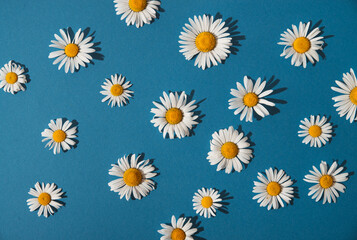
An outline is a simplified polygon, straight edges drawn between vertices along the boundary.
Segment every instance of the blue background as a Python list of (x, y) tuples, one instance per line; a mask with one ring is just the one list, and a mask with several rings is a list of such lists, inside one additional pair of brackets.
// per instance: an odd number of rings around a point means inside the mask
[[(336, 94), (329, 88), (351, 67), (356, 70), (357, 1), (326, 1), (276, 0), (272, 1), (200, 0), (163, 1), (159, 19), (143, 28), (129, 27), (116, 15), (112, 1), (83, 0), (32, 1), (4, 1), (0, 10), (0, 59), (1, 65), (12, 59), (28, 67), (31, 82), (27, 84), (27, 91), (14, 95), (0, 91), (0, 190), (0, 239), (159, 239), (160, 223), (170, 222), (171, 215), (195, 216), (192, 206), (192, 196), (199, 187), (212, 187), (229, 192), (228, 214), (220, 212), (212, 219), (197, 218), (204, 230), (197, 235), (204, 239), (357, 239), (356, 176), (352, 176), (345, 184), (347, 188), (335, 204), (317, 203), (307, 196), (310, 185), (302, 180), (310, 168), (324, 160), (331, 164), (333, 160), (344, 162), (348, 172), (356, 171), (356, 140), (357, 126), (338, 116), (331, 99)], [(238, 54), (229, 57), (225, 63), (204, 71), (193, 66), (194, 61), (186, 61), (179, 51), (178, 38), (183, 25), (194, 15), (219, 13), (225, 19), (236, 19), (241, 38)], [(194, 136), (176, 140), (163, 139), (161, 134), (150, 124), (152, 101), (158, 100), (163, 91), (184, 91), (188, 93), (194, 90), (193, 98), (201, 102), (198, 110), (202, 111), (202, 121), (194, 131)], [(279, 113), (251, 123), (241, 122), (228, 107), (229, 92), (244, 75), (280, 79), (274, 89), (287, 88), (273, 97), (288, 103), (277, 105)], [(160, 175), (155, 178), (158, 187), (149, 196), (139, 201), (120, 200), (119, 196), (109, 190), (107, 183), (115, 178), (108, 175), (109, 166), (124, 154), (145, 153), (145, 157), (153, 159)], [(48, 59), (50, 41), (60, 28), (91, 29), (104, 57), (76, 73), (67, 75)], [(231, 125), (251, 134), (255, 157), (245, 170), (228, 175), (209, 165), (206, 159), (212, 132)], [(333, 36), (326, 39), (325, 58), (314, 66), (309, 63), (307, 69), (292, 67), (289, 60), (279, 57), (284, 47), (277, 45), (281, 33), (293, 24), (310, 21), (314, 24), (322, 20), (320, 27), (324, 27), (324, 36)], [(299, 198), (294, 200), (293, 205), (273, 211), (262, 208), (253, 199), (252, 186), (258, 172), (270, 167), (283, 168), (297, 183)], [(56, 156), (42, 144), (41, 133), (50, 119), (65, 117), (79, 122), (78, 147)], [(26, 201), (30, 196), (26, 193), (37, 181), (55, 183), (66, 192), (65, 206), (48, 219), (29, 212)], [(321, 149), (313, 148), (301, 143), (302, 139), (297, 136), (299, 121), (311, 114), (331, 115), (331, 122), (337, 126), (332, 142)], [(101, 101), (100, 87), (105, 78), (116, 73), (123, 74), (133, 85), (134, 97), (126, 107), (112, 109)]]

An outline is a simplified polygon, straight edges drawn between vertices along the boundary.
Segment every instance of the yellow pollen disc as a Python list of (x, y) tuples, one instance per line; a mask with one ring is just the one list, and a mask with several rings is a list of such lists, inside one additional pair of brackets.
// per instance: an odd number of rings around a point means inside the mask
[(7, 83), (12, 84), (16, 83), (18, 79), (18, 75), (17, 74), (13, 72), (10, 72), (6, 74), (5, 79)]
[(135, 168), (129, 168), (124, 172), (123, 179), (126, 185), (133, 187), (138, 185), (141, 184), (142, 180), (142, 175), (141, 171)]
[(351, 90), (353, 91), (351, 91), (349, 96), (352, 103), (356, 105), (357, 105), (357, 87), (356, 87)]
[(208, 52), (212, 50), (216, 47), (216, 38), (212, 33), (208, 32), (200, 32), (202, 33), (198, 34), (195, 40), (195, 43), (198, 50), (202, 52)]
[(76, 57), (79, 51), (79, 49), (78, 45), (74, 44), (75, 43), (71, 43), (69, 44), (65, 47), (65, 51), (64, 49), (66, 55), (71, 58), (75, 57), (75, 55)]
[(227, 159), (231, 159), (237, 156), (239, 152), (239, 148), (238, 147), (235, 143), (231, 142), (227, 142), (223, 144), (221, 148), (221, 154)]
[(183, 118), (183, 114), (181, 110), (177, 108), (172, 108), (168, 110), (167, 111), (165, 115), (166, 121), (170, 124), (177, 124), (181, 122)]
[(63, 130), (56, 130), (55, 132), (54, 130), (53, 136), (53, 140), (58, 143), (63, 142), (66, 138), (67, 135), (66, 134)]
[(249, 107), (253, 107), (257, 105), (259, 100), (258, 96), (254, 93), (250, 92), (251, 93), (247, 93), (243, 98), (244, 105), (245, 105)]
[(311, 47), (311, 43), (310, 40), (305, 37), (300, 37), (294, 40), (293, 45), (292, 45), (295, 51), (299, 53), (303, 53), (307, 52), (310, 48)]
[(267, 188), (266, 189), (268, 194), (272, 196), (276, 196), (280, 194), (281, 190), (281, 187), (279, 183), (275, 182), (270, 182), (267, 186)]
[(129, 6), (132, 11), (136, 12), (140, 12), (144, 10), (147, 6), (147, 0), (129, 0)]
[(172, 232), (171, 235), (171, 239), (174, 240), (185, 240), (186, 236), (185, 232), (183, 230), (179, 228), (175, 228)]
[(111, 88), (110, 91), (113, 96), (120, 96), (122, 94), (124, 90), (122, 86), (118, 84), (114, 84)]
[(310, 136), (316, 138), (314, 137), (319, 137), (321, 135), (322, 131), (321, 127), (317, 126), (318, 125), (314, 125), (310, 127), (309, 130), (309, 134)]
[(320, 178), (319, 182), (321, 187), (325, 189), (330, 188), (333, 184), (333, 180), (332, 176), (328, 175), (324, 175)]
[(209, 196), (205, 196), (207, 197), (203, 197), (201, 201), (201, 203), (202, 207), (207, 208), (209, 208), (213, 205), (213, 201), (211, 197)]
[(47, 193), (44, 192), (40, 194), (38, 198), (38, 202), (42, 205), (44, 206), (48, 205), (51, 201), (51, 195)]

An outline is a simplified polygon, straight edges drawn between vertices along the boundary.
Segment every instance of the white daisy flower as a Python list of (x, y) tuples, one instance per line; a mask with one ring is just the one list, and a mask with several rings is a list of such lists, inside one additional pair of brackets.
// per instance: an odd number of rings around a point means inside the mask
[(70, 69), (72, 73), (80, 68), (80, 64), (84, 68), (88, 62), (89, 64), (92, 59), (91, 53), (95, 52), (95, 49), (93, 47), (94, 43), (91, 43), (92, 37), (88, 37), (84, 38), (84, 32), (80, 29), (76, 32), (74, 37), (72, 40), (68, 30), (65, 31), (61, 29), (60, 30), (61, 37), (54, 33), (56, 40), (51, 40), (52, 44), (48, 46), (60, 49), (49, 54), (49, 58), (56, 58), (53, 63), (54, 65), (60, 63), (57, 70), (60, 70), (64, 65), (66, 74)]
[(27, 205), (28, 205), (31, 212), (32, 212), (38, 209), (38, 216), (44, 215), (46, 218), (50, 215), (49, 214), (53, 215), (54, 214), (54, 210), (52, 209), (59, 209), (63, 204), (57, 200), (63, 199), (62, 198), (63, 193), (61, 188), (57, 188), (57, 186), (53, 183), (51, 184), (47, 183), (46, 185), (42, 182), (42, 187), (38, 181), (35, 185), (35, 189), (33, 188), (30, 189), (29, 194), (35, 197), (36, 198), (31, 198), (27, 200)]
[(286, 175), (284, 171), (270, 168), (266, 171), (265, 169), (266, 177), (259, 172), (257, 178), (261, 181), (259, 182), (254, 181), (253, 193), (258, 193), (253, 198), (253, 200), (258, 199), (257, 202), (260, 203), (260, 207), (267, 207), (269, 211), (272, 207), (278, 210), (279, 206), (284, 207), (284, 203), (285, 201), (288, 205), (293, 197), (294, 199), (293, 193), (294, 193), (292, 185), (293, 185), (293, 181), (290, 178), (290, 176)]
[(250, 145), (248, 142), (248, 137), (234, 129), (232, 125), (227, 129), (222, 129), (212, 134), (212, 139), (210, 142), (210, 151), (207, 157), (211, 165), (217, 165), (217, 171), (224, 169), (227, 174), (231, 173), (233, 169), (238, 172), (241, 172), (243, 168), (242, 162), (245, 164), (249, 164), (249, 162), (253, 157), (252, 150), (248, 148)]
[(232, 39), (228, 31), (230, 27), (225, 27), (225, 22), (220, 19), (214, 20), (214, 16), (208, 16), (204, 15), (199, 17), (194, 16), (194, 19), (189, 18), (190, 24), (185, 24), (184, 30), (179, 37), (180, 48), (180, 52), (185, 56), (186, 60), (190, 60), (197, 55), (194, 65), (204, 70), (211, 67), (211, 64), (216, 66), (228, 57), (232, 43)]
[(144, 23), (146, 24), (150, 24), (152, 20), (156, 18), (156, 15), (160, 5), (160, 1), (152, 0), (114, 0), (116, 12), (117, 15), (124, 14), (121, 16), (121, 20), (126, 19), (127, 26), (135, 24), (137, 28), (142, 27)]
[(307, 64), (307, 59), (313, 64), (319, 61), (318, 50), (322, 50), (322, 47), (324, 43), (322, 36), (317, 37), (321, 32), (318, 27), (309, 32), (310, 22), (306, 24), (300, 22), (299, 27), (292, 25), (292, 30), (288, 29), (282, 34), (280, 40), (283, 42), (278, 42), (279, 45), (285, 45), (284, 49), (281, 55), (281, 57), (285, 56), (286, 59), (292, 56), (291, 63), (292, 65), (299, 66), (303, 65), (305, 69)]
[(333, 91), (335, 91), (339, 93), (341, 93), (341, 95), (331, 98), (336, 102), (333, 107), (337, 107), (337, 111), (341, 118), (342, 117), (346, 114), (346, 120), (349, 120), (351, 124), (354, 120), (357, 120), (356, 107), (357, 109), (357, 82), (355, 74), (352, 68), (351, 68), (349, 73), (343, 74), (343, 83), (340, 81), (335, 80), (336, 84), (340, 87), (331, 87)]
[(77, 126), (75, 126), (71, 128), (72, 124), (73, 123), (68, 120), (63, 124), (62, 123), (62, 118), (59, 118), (55, 121), (51, 120), (49, 124), (48, 123), (49, 129), (45, 129), (41, 134), (41, 136), (45, 138), (41, 142), (50, 141), (44, 146), (46, 147), (50, 146), (49, 150), (53, 149), (53, 153), (55, 154), (59, 154), (61, 149), (64, 151), (70, 150), (72, 146), (76, 146), (76, 142), (72, 140), (78, 136), (74, 135), (77, 131)]
[(222, 207), (222, 203), (221, 205), (222, 200), (218, 191), (211, 188), (210, 189), (204, 188), (198, 190), (193, 197), (193, 209), (197, 212), (195, 213), (201, 215), (199, 216), (203, 216), (206, 218), (215, 217), (216, 215), (216, 210), (221, 207)]
[(338, 191), (344, 193), (345, 186), (340, 182), (344, 182), (348, 180), (348, 173), (340, 173), (344, 169), (342, 166), (337, 169), (338, 165), (336, 161), (332, 164), (329, 170), (326, 162), (322, 161), (320, 164), (320, 172), (314, 165), (313, 168), (314, 171), (310, 170), (308, 171), (312, 174), (305, 175), (304, 181), (315, 184), (315, 185), (309, 188), (310, 192), (309, 191), (308, 196), (312, 195), (312, 199), (316, 199), (316, 202), (323, 198), (323, 204), (327, 203), (325, 202), (331, 203), (331, 199), (335, 203), (339, 195)]
[(310, 147), (320, 147), (330, 141), (330, 138), (332, 138), (332, 127), (331, 123), (327, 122), (327, 119), (324, 115), (321, 119), (319, 115), (315, 116), (312, 116), (311, 114), (310, 119), (304, 118), (306, 119), (299, 121), (304, 125), (299, 125), (299, 126), (302, 130), (298, 131), (298, 136), (300, 137), (304, 137), (302, 143), (309, 144), (310, 142)]
[(149, 165), (150, 160), (145, 160), (139, 161), (140, 155), (136, 158), (135, 154), (130, 156), (130, 162), (129, 157), (125, 156), (119, 159), (118, 160), (118, 164), (112, 164), (112, 167), (109, 171), (109, 175), (117, 176), (119, 178), (108, 183), (111, 191), (118, 193), (121, 199), (125, 196), (126, 200), (128, 201), (132, 195), (136, 199), (140, 199), (148, 195), (150, 191), (155, 190), (155, 182), (150, 179), (156, 176), (155, 169), (150, 163)]
[(269, 95), (274, 91), (270, 89), (270, 90), (263, 91), (266, 85), (266, 81), (261, 81), (261, 78), (258, 78), (254, 85), (253, 81), (246, 76), (244, 76), (244, 88), (241, 83), (237, 82), (237, 89), (231, 89), (230, 94), (234, 96), (234, 98), (229, 99), (229, 109), (235, 110), (234, 113), (236, 115), (240, 113), (241, 114), (240, 118), (241, 122), (245, 117), (246, 122), (253, 122), (253, 111), (263, 118), (271, 113), (262, 105), (275, 106), (275, 104), (263, 98)]
[(118, 76), (118, 74), (114, 74), (116, 75), (111, 75), (111, 80), (107, 79), (105, 79), (104, 85), (101, 86), (104, 90), (100, 92), (101, 94), (106, 96), (102, 99), (102, 103), (108, 100), (108, 105), (111, 104), (111, 107), (116, 106), (120, 107), (127, 104), (127, 100), (132, 96), (133, 91), (129, 90), (128, 90), (132, 85), (129, 81), (125, 81), (125, 77), (122, 77), (122, 75)]
[(163, 235), (160, 239), (161, 240), (194, 240), (193, 235), (197, 232), (197, 228), (192, 228), (193, 224), (191, 222), (191, 218), (186, 218), (180, 217), (176, 222), (176, 220), (175, 216), (172, 216), (171, 221), (171, 225), (161, 224), (162, 229), (158, 230), (159, 233)]
[(3, 88), (5, 92), (9, 92), (13, 94), (21, 90), (21, 91), (25, 91), (23, 84), (27, 83), (26, 75), (23, 73), (25, 73), (25, 69), (21, 67), (21, 66), (14, 63), (13, 63), (11, 59), (7, 64), (3, 65), (5, 66), (0, 69), (0, 88)]
[(152, 103), (158, 108), (152, 108), (151, 112), (155, 114), (151, 121), (154, 125), (154, 127), (158, 127), (159, 132), (163, 132), (164, 139), (168, 133), (170, 139), (173, 139), (175, 136), (179, 138), (183, 138), (190, 135), (190, 130), (199, 123), (196, 120), (199, 116), (194, 114), (193, 110), (197, 108), (197, 105), (194, 105), (195, 99), (187, 104), (187, 96), (184, 91), (179, 95), (177, 92), (168, 94), (164, 91), (163, 94), (164, 98), (160, 97), (161, 104), (156, 102)]

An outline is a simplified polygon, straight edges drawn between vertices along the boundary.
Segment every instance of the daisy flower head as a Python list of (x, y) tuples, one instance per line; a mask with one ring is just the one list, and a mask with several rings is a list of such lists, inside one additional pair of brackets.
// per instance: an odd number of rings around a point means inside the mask
[(221, 19), (216, 19), (215, 21), (213, 16), (202, 15), (204, 16), (194, 16), (194, 19), (188, 18), (190, 24), (185, 24), (184, 30), (179, 37), (180, 48), (180, 52), (185, 56), (186, 60), (190, 60), (196, 56), (194, 65), (204, 70), (211, 67), (212, 65), (216, 66), (228, 57), (232, 43), (232, 39), (228, 31), (229, 27), (225, 26), (225, 22)]
[(203, 188), (198, 190), (199, 191), (195, 193), (193, 197), (193, 209), (197, 212), (195, 213), (201, 215), (199, 216), (203, 216), (206, 218), (215, 217), (216, 215), (216, 210), (221, 207), (222, 207), (222, 203), (221, 205), (222, 200), (218, 190), (212, 189)]
[(49, 214), (53, 215), (55, 210), (59, 209), (59, 208), (64, 205), (58, 200), (62, 199), (64, 193), (63, 193), (61, 188), (57, 188), (57, 187), (53, 182), (52, 184), (48, 183), (45, 185), (44, 183), (40, 184), (38, 181), (35, 185), (35, 188), (31, 188), (29, 192), (29, 194), (33, 196), (35, 198), (31, 198), (27, 200), (27, 205), (28, 205), (31, 212), (32, 212), (38, 209), (38, 216), (44, 215), (46, 218), (50, 215)]
[(212, 134), (212, 139), (210, 142), (210, 151), (207, 157), (211, 165), (217, 165), (217, 171), (224, 169), (227, 174), (231, 173), (233, 169), (238, 172), (241, 172), (243, 168), (242, 162), (245, 164), (249, 164), (250, 160), (253, 158), (252, 149), (249, 148), (250, 144), (248, 141), (248, 137), (233, 128), (231, 125), (228, 129), (222, 129)]
[(24, 84), (28, 82), (26, 77), (25, 70), (21, 65), (15, 64), (11, 59), (8, 63), (3, 66), (0, 70), (0, 88), (3, 88), (4, 91), (7, 92), (14, 94), (19, 91), (25, 91), (25, 89)]
[(356, 76), (353, 69), (351, 68), (349, 73), (344, 73), (343, 76), (343, 82), (339, 81), (335, 81), (338, 86), (339, 87), (331, 87), (333, 91), (340, 93), (341, 95), (331, 98), (336, 102), (333, 106), (337, 108), (336, 110), (340, 116), (341, 117), (345, 116), (346, 114), (346, 120), (349, 120), (351, 124), (353, 121), (357, 120), (356, 107), (357, 109), (357, 83)]
[(269, 211), (273, 206), (273, 209), (277, 209), (280, 207), (284, 207), (284, 203), (285, 201), (288, 205), (294, 197), (293, 195), (294, 191), (292, 186), (293, 182), (287, 174), (283, 170), (279, 170), (270, 168), (265, 170), (266, 178), (263, 174), (259, 173), (258, 174), (257, 178), (261, 181), (259, 182), (254, 181), (253, 193), (257, 193), (253, 198), (253, 200), (258, 199), (257, 202), (260, 203), (260, 207), (267, 207)]
[(253, 122), (253, 112), (257, 113), (260, 117), (264, 118), (266, 116), (270, 114), (264, 105), (270, 106), (272, 107), (276, 105), (274, 103), (263, 98), (269, 95), (274, 91), (270, 89), (263, 91), (266, 86), (266, 81), (261, 81), (261, 78), (258, 78), (254, 85), (253, 81), (246, 76), (244, 76), (244, 86), (238, 82), (236, 84), (238, 89), (231, 89), (230, 94), (234, 96), (234, 98), (229, 99), (229, 109), (235, 110), (234, 115), (241, 114), (240, 118), (241, 122), (244, 118), (246, 122)]
[(127, 104), (127, 102), (132, 96), (133, 91), (129, 90), (129, 88), (133, 85), (129, 82), (131, 81), (126, 81), (124, 76), (116, 74), (115, 75), (111, 75), (111, 79), (105, 79), (104, 85), (100, 86), (104, 89), (100, 93), (105, 96), (102, 100), (102, 102), (109, 100), (107, 105), (111, 104), (111, 107), (117, 106), (120, 107)]
[(309, 191), (308, 196), (312, 196), (312, 200), (313, 198), (317, 202), (323, 198), (323, 205), (327, 202), (330, 203), (333, 201), (335, 203), (341, 191), (343, 194), (346, 187), (340, 182), (344, 182), (348, 180), (348, 173), (340, 173), (345, 169), (341, 165), (338, 169), (338, 165), (335, 160), (329, 169), (326, 162), (321, 161), (320, 166), (320, 171), (313, 165), (313, 171), (309, 169), (310, 174), (305, 175), (304, 181), (315, 184), (309, 188), (310, 192)]
[(150, 160), (140, 160), (141, 154), (137, 156), (134, 154), (130, 156), (125, 156), (119, 159), (117, 164), (112, 164), (112, 167), (109, 171), (109, 175), (118, 177), (119, 178), (108, 183), (111, 191), (118, 193), (121, 200), (124, 196), (128, 202), (131, 197), (139, 200), (143, 197), (147, 196), (149, 192), (155, 189), (155, 183), (151, 179), (158, 174), (154, 172), (156, 167), (150, 164)]
[(161, 3), (160, 1), (156, 0), (114, 0), (116, 13), (118, 15), (122, 15), (120, 20), (126, 19), (127, 26), (135, 24), (137, 28), (141, 27), (145, 24), (151, 24), (152, 20), (156, 18), (157, 12)]
[(171, 225), (163, 224), (161, 224), (162, 229), (158, 230), (159, 233), (163, 235), (160, 239), (161, 240), (192, 240), (194, 239), (193, 235), (197, 232), (197, 228), (193, 228), (193, 223), (191, 222), (191, 218), (187, 218), (181, 217), (176, 220), (175, 216), (172, 216), (171, 221)]
[(190, 135), (190, 130), (199, 123), (195, 120), (199, 117), (192, 111), (198, 107), (195, 104), (194, 106), (195, 100), (191, 101), (187, 104), (187, 96), (185, 92), (180, 93), (176, 92), (172, 92), (168, 94), (165, 92), (163, 92), (163, 97), (160, 97), (161, 104), (156, 102), (152, 103), (157, 107), (151, 109), (151, 113), (155, 114), (151, 121), (154, 125), (154, 127), (158, 127), (159, 132), (163, 132), (163, 137), (164, 139), (168, 133), (170, 140), (176, 137), (180, 139)]
[(283, 51), (280, 56), (283, 57), (285, 56), (286, 59), (292, 56), (291, 65), (295, 65), (297, 67), (303, 65), (304, 68), (306, 68), (308, 59), (312, 64), (319, 61), (318, 51), (323, 49), (323, 43), (324, 45), (323, 37), (318, 35), (321, 33), (321, 30), (317, 27), (310, 31), (309, 32), (310, 22), (307, 23), (307, 24), (300, 22), (299, 27), (292, 25), (292, 30), (288, 29), (281, 34), (280, 42), (277, 44), (285, 46)]
[(80, 66), (84, 67), (93, 59), (90, 53), (93, 53), (97, 50), (93, 47), (94, 43), (91, 42), (94, 37), (85, 37), (85, 33), (80, 29), (76, 32), (73, 38), (71, 37), (69, 29), (64, 30), (60, 28), (60, 36), (54, 33), (55, 40), (51, 40), (52, 44), (48, 46), (59, 49), (50, 53), (48, 58), (56, 58), (53, 63), (54, 65), (59, 63), (58, 70), (60, 70), (64, 65), (65, 72), (68, 73), (69, 69), (73, 74), (75, 70), (79, 70)]
[(50, 129), (46, 129), (40, 134), (45, 138), (41, 141), (43, 142), (48, 141), (48, 143), (44, 146), (49, 148), (50, 151), (53, 147), (53, 153), (55, 154), (59, 154), (61, 149), (61, 147), (63, 151), (67, 151), (71, 149), (74, 145), (75, 147), (76, 143), (73, 139), (77, 137), (75, 134), (77, 133), (77, 126), (72, 127), (73, 123), (68, 120), (67, 120), (63, 123), (63, 118), (59, 118), (54, 121), (52, 119), (48, 125)]
[(332, 124), (326, 121), (328, 121), (328, 120), (325, 116), (321, 117), (319, 115), (315, 116), (311, 115), (309, 119), (305, 118), (305, 119), (300, 121), (302, 125), (298, 125), (301, 129), (298, 133), (299, 138), (300, 137), (304, 137), (303, 141), (302, 142), (306, 144), (310, 143), (310, 147), (320, 147), (330, 141), (330, 138), (332, 138), (332, 131), (333, 133)]

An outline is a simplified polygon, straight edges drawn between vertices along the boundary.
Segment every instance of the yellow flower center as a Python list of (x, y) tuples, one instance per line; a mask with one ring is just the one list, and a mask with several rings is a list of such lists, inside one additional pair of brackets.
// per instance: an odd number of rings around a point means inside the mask
[(299, 53), (303, 53), (307, 52), (310, 48), (311, 47), (311, 43), (309, 39), (305, 37), (300, 37), (294, 40), (292, 47), (293, 45), (294, 50)]
[(314, 137), (319, 137), (321, 135), (322, 131), (321, 127), (316, 125), (314, 125), (309, 128), (309, 132), (310, 136), (316, 138)]
[(183, 230), (179, 228), (175, 228), (172, 232), (171, 235), (171, 239), (174, 240), (185, 240), (186, 236), (185, 232)]
[(135, 12), (139, 12), (143, 10), (147, 7), (147, 0), (129, 0), (129, 6), (131, 10)]
[(124, 91), (123, 87), (119, 84), (115, 84), (111, 87), (110, 91), (113, 96), (120, 96), (123, 92)]
[(357, 105), (357, 87), (356, 87), (352, 89), (349, 96), (352, 103), (356, 105)]
[(259, 100), (258, 96), (254, 93), (250, 92), (251, 93), (247, 93), (243, 98), (243, 101), (245, 105), (249, 107), (253, 107), (256, 106)]
[(75, 57), (75, 55), (76, 57), (79, 51), (79, 49), (78, 45), (74, 44), (75, 43), (71, 43), (69, 44), (65, 47), (65, 51), (64, 49), (66, 55), (71, 58)]
[(221, 148), (221, 154), (227, 159), (231, 159), (237, 156), (238, 155), (239, 149), (238, 147), (235, 143), (231, 142), (227, 142), (223, 144)]
[(17, 74), (13, 72), (10, 72), (6, 74), (5, 79), (7, 83), (12, 84), (16, 83), (18, 79), (18, 75)]
[(279, 183), (275, 182), (270, 182), (267, 186), (267, 188), (266, 189), (268, 194), (272, 196), (276, 196), (280, 194), (281, 190), (281, 187)]
[(38, 202), (42, 205), (44, 206), (48, 205), (51, 201), (51, 195), (47, 193), (44, 192), (40, 194), (38, 198)]
[(202, 52), (208, 52), (212, 50), (216, 47), (216, 38), (212, 33), (208, 32), (200, 32), (202, 33), (198, 34), (195, 40), (195, 43), (198, 50)]
[(212, 198), (209, 196), (205, 196), (207, 197), (203, 197), (201, 201), (201, 205), (205, 208), (210, 208), (212, 206), (213, 202)]
[(63, 142), (66, 138), (67, 135), (66, 134), (63, 130), (56, 130), (55, 132), (54, 130), (53, 136), (53, 140), (58, 143)]
[(138, 185), (141, 184), (142, 180), (142, 175), (141, 171), (135, 168), (129, 168), (124, 172), (123, 179), (126, 185), (133, 187)]
[(325, 189), (330, 188), (333, 184), (333, 180), (332, 176), (328, 175), (324, 175), (320, 178), (319, 182), (321, 187)]
[(167, 111), (165, 115), (166, 121), (170, 124), (177, 124), (181, 122), (183, 118), (183, 114), (181, 110), (177, 108), (172, 108), (168, 110)]

